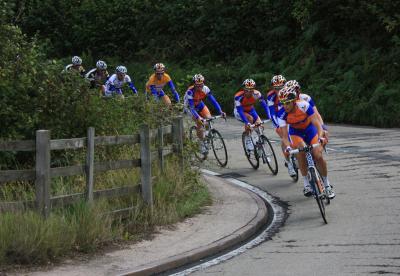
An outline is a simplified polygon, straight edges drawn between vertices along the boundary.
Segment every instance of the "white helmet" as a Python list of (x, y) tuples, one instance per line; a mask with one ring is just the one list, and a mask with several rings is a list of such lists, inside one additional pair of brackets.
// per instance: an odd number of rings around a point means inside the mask
[(98, 69), (105, 70), (107, 69), (107, 65), (104, 61), (100, 60), (98, 60), (96, 64), (96, 66)]
[(126, 74), (127, 72), (127, 68), (124, 66), (121, 65), (116, 67), (116, 72), (118, 73), (122, 73)]
[(156, 72), (157, 73), (164, 73), (165, 69), (165, 65), (162, 63), (156, 63), (153, 68)]
[(82, 59), (78, 56), (73, 56), (72, 59), (72, 64), (75, 65), (81, 65), (82, 63)]
[(244, 88), (249, 89), (254, 89), (256, 86), (256, 84), (254, 80), (252, 79), (247, 79), (243, 82), (242, 86), (243, 84)]
[(278, 97), (280, 102), (284, 103), (285, 102), (290, 102), (296, 100), (297, 96), (297, 94), (296, 90), (294, 86), (284, 86), (279, 92)]
[(203, 75), (199, 74), (195, 74), (193, 77), (193, 82), (196, 84), (203, 84), (205, 79)]
[(298, 94), (301, 88), (300, 84), (295, 80), (290, 80), (286, 82), (284, 86), (285, 87), (293, 87)]
[(271, 85), (274, 87), (283, 87), (283, 86), (286, 82), (286, 80), (284, 76), (280, 75), (275, 75), (271, 80)]

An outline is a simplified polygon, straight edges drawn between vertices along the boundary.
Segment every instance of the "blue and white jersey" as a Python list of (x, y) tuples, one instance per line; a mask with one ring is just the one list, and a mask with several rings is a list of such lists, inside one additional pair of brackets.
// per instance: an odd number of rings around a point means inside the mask
[(123, 80), (119, 80), (117, 76), (117, 74), (113, 74), (106, 82), (105, 85), (106, 87), (105, 96), (110, 96), (114, 93), (118, 94), (122, 94), (122, 88), (125, 82), (136, 95), (137, 91), (133, 84), (129, 75), (125, 75), (124, 79)]

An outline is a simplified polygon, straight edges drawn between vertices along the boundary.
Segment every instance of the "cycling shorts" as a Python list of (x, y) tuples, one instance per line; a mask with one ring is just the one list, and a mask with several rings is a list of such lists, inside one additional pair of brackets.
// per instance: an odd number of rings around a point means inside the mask
[(293, 148), (297, 148), (300, 146), (301, 142), (305, 142), (308, 145), (310, 145), (318, 143), (318, 136), (317, 129), (313, 124), (309, 124), (305, 129), (296, 129), (289, 126), (289, 134), (291, 145)]

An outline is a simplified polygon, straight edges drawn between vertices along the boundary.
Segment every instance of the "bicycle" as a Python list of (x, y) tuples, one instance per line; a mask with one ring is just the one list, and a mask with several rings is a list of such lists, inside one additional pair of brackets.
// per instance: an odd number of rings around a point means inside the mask
[(314, 160), (312, 154), (312, 149), (316, 147), (320, 146), (320, 144), (315, 144), (311, 145), (308, 145), (304, 147), (297, 149), (291, 150), (289, 151), (290, 157), (300, 152), (305, 152), (307, 164), (308, 176), (307, 174), (308, 179), (313, 191), (313, 195), (316, 200), (322, 217), (326, 225), (328, 222), (326, 217), (325, 204), (330, 204), (330, 200), (328, 196), (325, 191), (325, 186), (322, 178), (317, 168), (316, 168)]
[(198, 146), (199, 151), (196, 150), (195, 153), (196, 157), (201, 161), (205, 161), (211, 148), (217, 161), (221, 167), (225, 167), (227, 165), (228, 159), (227, 151), (226, 146), (224, 140), (222, 136), (213, 126), (213, 121), (223, 116), (219, 115), (218, 116), (214, 116), (210, 118), (204, 119), (205, 125), (205, 138), (203, 139), (198, 138), (197, 133), (197, 127), (193, 125), (190, 129), (190, 137), (191, 141), (195, 141)]
[[(267, 137), (263, 134), (264, 128), (262, 125), (271, 120), (265, 120), (258, 124), (254, 124), (250, 125), (251, 131), (250, 135), (247, 135), (246, 132), (243, 132), (242, 137), (242, 143), (246, 157), (251, 165), (255, 169), (259, 169), (259, 161), (260, 156), (264, 164), (266, 163), (274, 176), (278, 173), (278, 165), (275, 153), (271, 143)], [(253, 150), (248, 150), (246, 144), (246, 140), (249, 136), (253, 145)], [(253, 137), (252, 133), (257, 134)]]

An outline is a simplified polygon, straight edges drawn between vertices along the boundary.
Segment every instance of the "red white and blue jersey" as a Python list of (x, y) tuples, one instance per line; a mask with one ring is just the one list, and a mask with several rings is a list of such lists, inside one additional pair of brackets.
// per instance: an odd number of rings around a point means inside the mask
[(218, 113), (221, 114), (222, 111), (220, 106), (212, 94), (212, 93), (208, 86), (204, 85), (201, 89), (196, 89), (196, 87), (194, 86), (190, 86), (186, 92), (184, 98), (184, 105), (186, 110), (190, 110), (190, 111), (195, 119), (199, 118), (199, 116), (198, 112), (199, 112), (203, 109), (204, 105), (203, 101), (207, 98), (210, 100)]
[(250, 97), (245, 97), (244, 95), (245, 93), (243, 89), (235, 94), (234, 100), (235, 104), (235, 109), (240, 116), (243, 122), (248, 123), (248, 121), (245, 115), (244, 116), (244, 112), (248, 113), (254, 109), (254, 104), (258, 101), (260, 102), (266, 113), (269, 118), (269, 113), (267, 104), (266, 104), (265, 100), (260, 91), (256, 90), (254, 90), (252, 96)]

